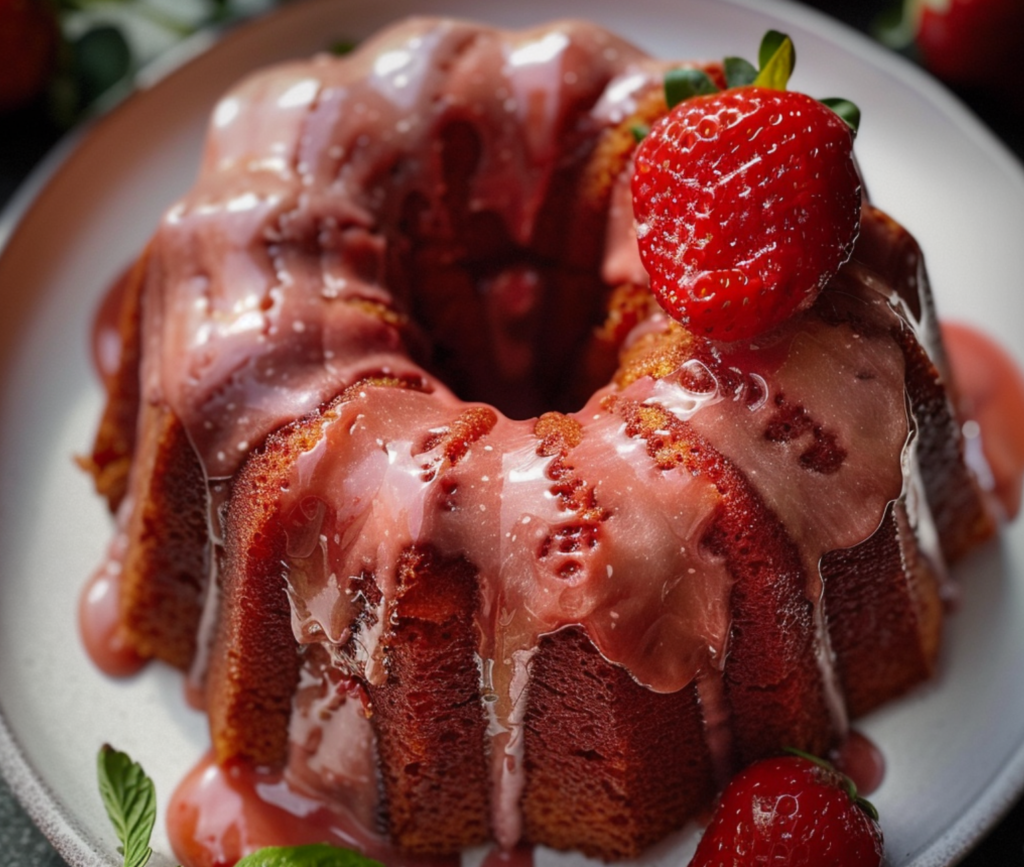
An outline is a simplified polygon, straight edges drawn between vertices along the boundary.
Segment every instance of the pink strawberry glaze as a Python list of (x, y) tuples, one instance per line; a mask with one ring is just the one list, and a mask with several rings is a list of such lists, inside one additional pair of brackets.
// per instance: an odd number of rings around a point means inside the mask
[[(602, 29), (571, 21), (513, 34), (456, 22), (412, 19), (380, 33), (343, 61), (322, 56), (255, 75), (223, 99), (214, 112), (198, 184), (166, 216), (151, 247), (151, 292), (145, 320), (143, 385), (146, 399), (167, 403), (187, 427), (211, 478), (230, 476), (268, 432), (312, 410), (369, 371), (378, 370), (409, 349), (401, 332), (351, 302), (395, 303), (382, 283), (387, 243), (382, 221), (412, 195), (422, 196), (432, 209), (442, 210), (446, 184), (438, 143), (443, 128), (468, 121), (481, 137), (481, 155), (468, 193), (473, 211), (499, 213), (512, 238), (527, 246), (554, 174), (566, 123), (604, 128), (629, 113), (636, 93), (659, 80), (661, 65)], [(591, 93), (605, 93), (596, 105), (583, 109)], [(508, 301), (499, 290), (488, 297), (500, 307)]]
[(979, 442), (985, 465), (980, 467), (979, 477), (998, 501), (1006, 518), (1012, 519), (1020, 510), (1022, 483), (1024, 476), (1024, 377), (1013, 358), (991, 338), (969, 325), (952, 322), (943, 322), (942, 333), (960, 396), (960, 414), (964, 421), (964, 430), (969, 455), (976, 449)]

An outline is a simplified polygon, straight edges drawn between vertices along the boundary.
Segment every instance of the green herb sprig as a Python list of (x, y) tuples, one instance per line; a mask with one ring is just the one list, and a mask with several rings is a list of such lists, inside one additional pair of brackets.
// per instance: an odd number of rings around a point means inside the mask
[(124, 859), (124, 867), (143, 867), (149, 860), (152, 850), (149, 844), (156, 817), (156, 805), (155, 786), (139, 765), (131, 760), (127, 754), (116, 750), (107, 744), (100, 749), (97, 759), (97, 765), (100, 793), (106, 810), (121, 844), (118, 848)]

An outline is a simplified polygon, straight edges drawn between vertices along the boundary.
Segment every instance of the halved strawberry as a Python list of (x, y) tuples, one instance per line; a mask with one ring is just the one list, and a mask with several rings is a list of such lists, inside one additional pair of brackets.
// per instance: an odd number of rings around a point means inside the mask
[(691, 331), (724, 341), (746, 339), (776, 326), (794, 313), (809, 306), (850, 255), (859, 228), (860, 180), (852, 158), (853, 130), (832, 108), (805, 95), (782, 90), (794, 63), (789, 37), (770, 33), (765, 42), (775, 47), (766, 59), (763, 48), (761, 73), (734, 60), (725, 62), (729, 77), (753, 83), (714, 93), (689, 70), (681, 101), (649, 131), (636, 150), (633, 201), (641, 257), (659, 303)]

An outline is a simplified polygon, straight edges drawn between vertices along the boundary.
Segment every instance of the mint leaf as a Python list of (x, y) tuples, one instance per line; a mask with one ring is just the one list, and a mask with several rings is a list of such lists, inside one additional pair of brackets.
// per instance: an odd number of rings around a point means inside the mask
[(294, 847), (265, 847), (239, 860), (236, 867), (384, 867), (381, 863), (354, 851), (325, 844), (314, 844)]
[(97, 767), (99, 787), (106, 811), (122, 844), (118, 851), (124, 856), (124, 867), (143, 867), (148, 861), (152, 853), (150, 840), (156, 817), (156, 801), (154, 784), (138, 764), (133, 762), (129, 756), (105, 744), (97, 755)]
[(759, 53), (760, 70), (753, 84), (759, 86), (777, 90), (784, 90), (794, 69), (796, 60), (795, 50), (792, 42), (788, 36), (777, 31), (768, 31), (763, 39)]
[(718, 92), (718, 88), (704, 71), (693, 68), (670, 69), (664, 76), (664, 88), (667, 105), (670, 109), (687, 99), (696, 95), (704, 95)]

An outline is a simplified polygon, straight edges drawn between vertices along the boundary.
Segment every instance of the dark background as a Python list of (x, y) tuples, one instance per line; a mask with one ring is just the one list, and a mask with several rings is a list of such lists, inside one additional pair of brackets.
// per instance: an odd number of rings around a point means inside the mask
[[(31, 107), (5, 117), (0, 117), (0, 209), (5, 204), (20, 182), (61, 135), (61, 131), (51, 124), (42, 109)], [(28, 819), (4, 782), (0, 780), (0, 859), (15, 867), (13, 857), (17, 852), (19, 867), (65, 867), (65, 863)], [(961, 864), (967, 867), (1024, 867), (1024, 798), (1021, 798), (1003, 820)], [(1024, 161), (1024, 115), (1007, 109), (1002, 99), (980, 90), (957, 90), (958, 96)], [(803, 4), (815, 7), (863, 32), (870, 32), (877, 14), (891, 4), (887, 0), (803, 0)]]

